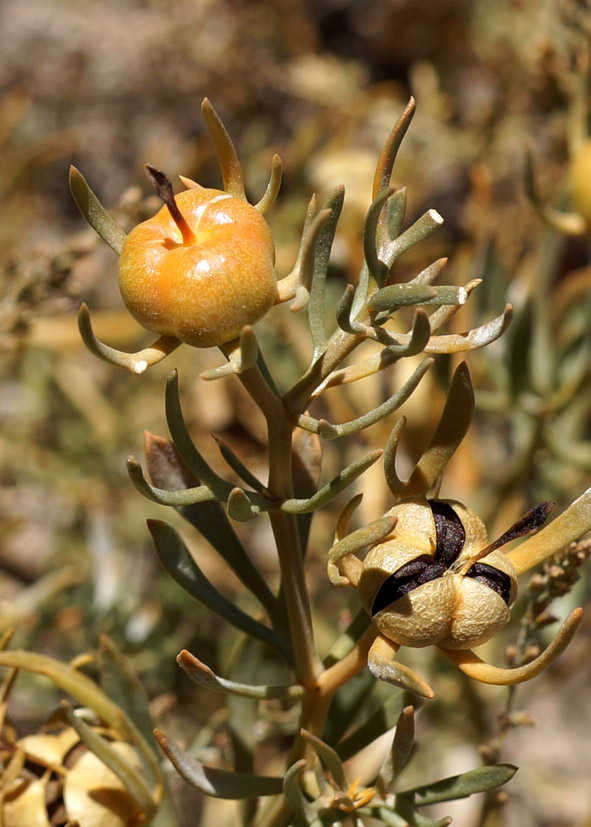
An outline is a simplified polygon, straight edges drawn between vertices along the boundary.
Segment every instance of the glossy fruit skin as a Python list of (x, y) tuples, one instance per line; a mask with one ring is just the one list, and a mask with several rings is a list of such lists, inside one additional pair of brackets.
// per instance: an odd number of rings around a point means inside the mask
[[(478, 551), (486, 547), (488, 542), (485, 526), (475, 512), (457, 501), (446, 500), (460, 519), (466, 534), (465, 543), (456, 561), (440, 576), (415, 588), (373, 615), (372, 620), (382, 635), (398, 644), (413, 647), (421, 647), (435, 644), (449, 649), (467, 649), (485, 642), (509, 621), (511, 605), (517, 596), (516, 571), (503, 552), (496, 550), (487, 555), (482, 562), (508, 576), (511, 586), (508, 602), (486, 585), (458, 571)], [(434, 518), (428, 501), (422, 497), (405, 501), (393, 507), (387, 514), (396, 517), (398, 521), (391, 535), (371, 549), (364, 561), (358, 586), (359, 595), (366, 610), (371, 616), (375, 598), (384, 582), (404, 566), (418, 558), (435, 559), (437, 537)]]
[(152, 218), (136, 226), (127, 237), (121, 254), (119, 268), (119, 285), (124, 302), (132, 316), (143, 326), (161, 335), (169, 335), (195, 347), (220, 346), (238, 337), (243, 327), (259, 320), (276, 301), (277, 280), (274, 268), (275, 252), (271, 233), (262, 215), (251, 205), (220, 190), (197, 188), (183, 191), (175, 197), (179, 209), (195, 236), (194, 243), (184, 244), (181, 233), (166, 205)]

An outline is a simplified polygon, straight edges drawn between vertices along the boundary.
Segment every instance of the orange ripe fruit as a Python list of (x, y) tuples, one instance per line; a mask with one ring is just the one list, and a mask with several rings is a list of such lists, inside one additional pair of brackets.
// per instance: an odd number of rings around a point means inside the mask
[(197, 187), (186, 190), (174, 197), (181, 220), (174, 219), (168, 206), (164, 206), (155, 216), (135, 227), (126, 238), (121, 254), (119, 268), (119, 285), (124, 302), (130, 313), (142, 326), (159, 334), (173, 336), (194, 347), (220, 346), (238, 337), (243, 327), (255, 323), (269, 310), (276, 300), (277, 280), (274, 268), (275, 253), (271, 232), (260, 212), (246, 201), (219, 190)]

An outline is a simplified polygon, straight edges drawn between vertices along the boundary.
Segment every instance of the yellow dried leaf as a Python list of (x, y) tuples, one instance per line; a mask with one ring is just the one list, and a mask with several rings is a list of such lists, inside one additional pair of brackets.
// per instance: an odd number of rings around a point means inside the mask
[[(81, 827), (130, 827), (135, 824), (139, 824), (137, 806), (117, 776), (91, 752), (86, 752), (70, 771), (65, 779), (63, 795), (68, 819), (79, 821)], [(116, 743), (111, 746), (135, 767), (142, 768), (136, 752), (130, 745), (123, 743)]]

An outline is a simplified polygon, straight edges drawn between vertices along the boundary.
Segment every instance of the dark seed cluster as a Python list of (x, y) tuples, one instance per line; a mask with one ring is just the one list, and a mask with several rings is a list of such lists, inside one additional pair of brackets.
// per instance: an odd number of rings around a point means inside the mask
[[(460, 518), (450, 505), (442, 501), (432, 500), (430, 504), (433, 514), (436, 532), (436, 547), (434, 556), (422, 555), (404, 565), (385, 580), (378, 592), (372, 606), (372, 616), (391, 605), (403, 596), (427, 582), (443, 576), (448, 568), (457, 560), (465, 544), (466, 534)], [(499, 570), (482, 562), (475, 562), (465, 575), (487, 586), (501, 596), (505, 603), (509, 603), (511, 584), (510, 576)]]

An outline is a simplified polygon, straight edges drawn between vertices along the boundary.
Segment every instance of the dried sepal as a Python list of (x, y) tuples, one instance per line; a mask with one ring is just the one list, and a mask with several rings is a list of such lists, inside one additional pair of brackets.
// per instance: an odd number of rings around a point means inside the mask
[(528, 663), (514, 668), (500, 668), (484, 662), (470, 650), (451, 650), (439, 647), (444, 654), (458, 666), (462, 672), (473, 679), (484, 683), (496, 685), (515, 685), (529, 680), (535, 677), (553, 663), (566, 648), (572, 639), (582, 619), (582, 608), (574, 609), (561, 626), (555, 637), (545, 650), (536, 658)]
[(257, 362), (259, 351), (256, 335), (252, 327), (248, 324), (242, 330), (239, 338), (223, 346), (224, 353), (228, 356), (228, 362), (217, 368), (202, 372), (200, 378), (210, 381), (233, 375), (238, 375), (253, 368)]
[(160, 362), (181, 344), (180, 340), (172, 336), (159, 336), (151, 346), (134, 353), (125, 352), (111, 347), (100, 341), (93, 332), (88, 306), (83, 303), (80, 308), (78, 316), (78, 326), (85, 345), (93, 354), (102, 360), (119, 367), (122, 367), (135, 374), (141, 374), (149, 367)]
[(368, 656), (368, 666), (371, 673), (378, 679), (391, 684), (430, 700), (434, 697), (434, 692), (424, 679), (408, 667), (395, 661), (395, 657), (400, 645), (379, 635), (371, 646)]

